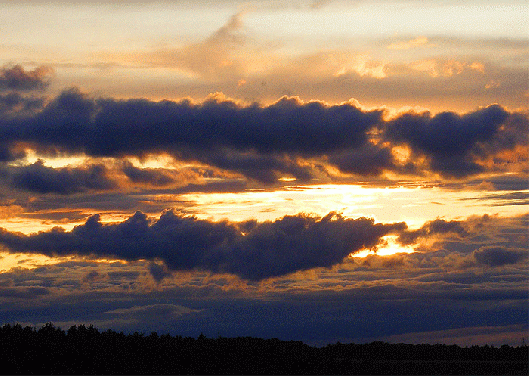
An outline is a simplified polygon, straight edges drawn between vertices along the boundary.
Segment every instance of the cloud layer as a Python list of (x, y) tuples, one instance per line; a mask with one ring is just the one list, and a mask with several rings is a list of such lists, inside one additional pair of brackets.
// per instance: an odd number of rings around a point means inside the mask
[(317, 267), (329, 267), (339, 263), (351, 253), (376, 246), (383, 235), (405, 229), (405, 224), (375, 224), (372, 219), (347, 219), (335, 213), (331, 213), (322, 218), (301, 215), (284, 217), (273, 222), (232, 224), (227, 222), (212, 222), (191, 217), (183, 217), (167, 211), (155, 222), (151, 224), (144, 214), (139, 212), (122, 223), (105, 225), (101, 224), (98, 216), (91, 216), (84, 225), (77, 226), (70, 233), (59, 229), (26, 236), (10, 233), (4, 230), (0, 234), (0, 241), (14, 251), (36, 253), (52, 256), (79, 255), (95, 255), (101, 257), (116, 257), (127, 260), (152, 259), (161, 259), (173, 270), (205, 269), (215, 272), (228, 272), (250, 280), (259, 280)]
[[(73, 89), (64, 92), (44, 107), (29, 114), (25, 110), (0, 116), (0, 157), (5, 161), (16, 158), (17, 145), (24, 143), (43, 153), (62, 152), (100, 157), (144, 156), (150, 153), (169, 153), (179, 160), (197, 162), (240, 174), (264, 183), (271, 183), (281, 176), (290, 175), (301, 181), (307, 181), (323, 173), (328, 175), (325, 165), (333, 166), (343, 173), (377, 177), (387, 171), (403, 174), (423, 174), (428, 171), (452, 178), (461, 178), (482, 172), (501, 171), (509, 164), (509, 152), (515, 156), (527, 143), (527, 137), (522, 137), (529, 129), (527, 116), (520, 113), (511, 113), (496, 105), (463, 115), (447, 112), (433, 116), (429, 113), (406, 113), (388, 121), (382, 120), (382, 110), (365, 111), (350, 103), (330, 106), (320, 102), (304, 103), (294, 98), (285, 97), (270, 106), (249, 105), (245, 106), (221, 97), (212, 97), (202, 103), (136, 100), (92, 99)], [(134, 182), (150, 181), (159, 186), (170, 182), (159, 173), (142, 174), (126, 165), (123, 171)], [(410, 154), (404, 161), (395, 157), (394, 147), (408, 148)]]

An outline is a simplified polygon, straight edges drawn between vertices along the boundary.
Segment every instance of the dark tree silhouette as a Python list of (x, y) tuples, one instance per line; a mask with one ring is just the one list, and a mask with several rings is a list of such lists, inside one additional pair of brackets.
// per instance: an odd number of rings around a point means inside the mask
[(299, 341), (286, 341), (245, 337), (211, 339), (202, 334), (198, 338), (140, 333), (126, 334), (109, 330), (102, 332), (92, 326), (72, 326), (66, 332), (49, 322), (39, 329), (8, 324), (0, 328), (0, 358), (2, 374), (380, 374), (421, 374), (528, 375), (529, 350), (526, 344), (516, 347), (504, 345), (498, 348), (486, 345), (461, 348), (455, 345), (432, 345), (390, 344), (378, 341), (367, 344), (331, 344), (321, 348), (311, 347)]

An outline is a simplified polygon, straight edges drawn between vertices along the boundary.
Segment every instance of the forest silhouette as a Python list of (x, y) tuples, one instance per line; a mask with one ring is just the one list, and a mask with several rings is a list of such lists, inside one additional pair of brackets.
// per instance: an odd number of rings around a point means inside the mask
[(201, 334), (198, 338), (140, 333), (127, 334), (110, 330), (100, 331), (92, 326), (72, 326), (66, 331), (50, 323), (38, 328), (16, 324), (7, 324), (0, 328), (0, 357), (2, 374), (305, 374), (421, 374), (528, 375), (529, 347), (524, 343), (516, 347), (505, 345), (497, 347), (487, 345), (466, 347), (438, 344), (391, 344), (378, 341), (366, 344), (330, 344), (321, 348), (309, 346), (300, 341), (288, 341), (247, 337), (229, 338), (222, 337), (208, 338)]

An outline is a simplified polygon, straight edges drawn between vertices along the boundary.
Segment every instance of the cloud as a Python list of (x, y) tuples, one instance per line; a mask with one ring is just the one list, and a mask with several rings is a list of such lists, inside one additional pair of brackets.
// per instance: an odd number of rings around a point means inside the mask
[(76, 168), (66, 167), (57, 169), (45, 166), (42, 160), (39, 160), (33, 164), (18, 168), (10, 169), (11, 173), (11, 186), (18, 189), (41, 193), (49, 193), (68, 194), (86, 191), (87, 190), (108, 190), (116, 187), (116, 183), (107, 176), (107, 171), (105, 165), (92, 165), (82, 168)]
[(522, 338), (527, 337), (528, 328), (527, 324), (516, 324), (514, 325), (504, 325), (492, 326), (470, 327), (436, 331), (414, 332), (392, 335), (380, 339), (392, 343), (412, 343), (416, 344), (431, 343), (432, 338), (435, 338), (435, 342), (448, 345), (452, 345), (456, 344), (462, 346), (478, 345), (480, 346), (489, 345), (509, 344), (513, 346), (519, 346)]
[[(258, 48), (254, 47), (244, 32), (243, 17), (247, 11), (242, 10), (231, 16), (227, 22), (204, 40), (179, 47), (172, 47), (136, 54), (112, 56), (118, 60), (129, 60), (135, 63), (139, 60), (151, 66), (166, 67), (180, 70), (210, 82), (216, 82), (222, 80), (238, 80), (246, 75), (252, 64), (252, 60), (256, 60), (258, 55), (262, 55)], [(247, 53), (240, 53), (244, 47)]]
[[(433, 115), (429, 113), (406, 113), (388, 121), (382, 119), (383, 110), (363, 110), (350, 102), (334, 105), (317, 102), (303, 102), (297, 98), (284, 97), (269, 106), (244, 105), (218, 95), (211, 96), (202, 103), (138, 100), (92, 99), (72, 88), (63, 92), (40, 111), (22, 115), (0, 115), (1, 156), (5, 160), (16, 158), (15, 147), (23, 143), (39, 150), (51, 150), (100, 157), (144, 156), (148, 154), (168, 153), (178, 160), (196, 162), (236, 173), (264, 183), (272, 183), (282, 176), (292, 176), (301, 181), (307, 181), (319, 176), (328, 163), (347, 173), (353, 173), (363, 176), (377, 176), (387, 171), (424, 174), (427, 169), (450, 178), (462, 178), (485, 171), (503, 171), (510, 168), (505, 152), (518, 155), (528, 139), (522, 136), (529, 128), (527, 114), (508, 112), (497, 104), (462, 115), (450, 112)], [(161, 186), (170, 183), (171, 176), (160, 170), (141, 170), (125, 164), (122, 169), (132, 182)], [(395, 161), (392, 148), (403, 145), (411, 149), (410, 157), (404, 162)], [(493, 164), (499, 158), (506, 163)]]
[(519, 249), (505, 249), (504, 247), (486, 246), (487, 247), (482, 247), (478, 250), (473, 252), (472, 254), (475, 259), (478, 263), (492, 267), (497, 267), (506, 265), (511, 264), (515, 264), (528, 258), (529, 258), (529, 252), (526, 248), (525, 250)]
[(341, 153), (337, 153), (330, 156), (329, 161), (338, 167), (342, 172), (353, 173), (364, 176), (378, 176), (385, 170), (393, 170), (397, 169), (390, 148), (379, 145), (374, 145), (370, 143), (367, 143), (359, 149), (352, 149)]
[[(139, 212), (122, 223), (106, 225), (101, 224), (97, 215), (89, 218), (84, 225), (77, 226), (69, 233), (57, 227), (51, 231), (25, 236), (1, 230), (0, 241), (13, 251), (37, 253), (48, 255), (96, 255), (106, 257), (116, 257), (127, 260), (160, 259), (172, 270), (183, 270), (202, 269), (211, 271), (232, 273), (249, 280), (259, 280), (317, 267), (329, 267), (339, 263), (351, 253), (376, 246), (381, 238), (389, 233), (401, 231), (406, 227), (404, 223), (388, 224), (375, 224), (371, 218), (347, 219), (338, 214), (331, 213), (322, 218), (302, 215), (284, 217), (273, 222), (259, 223), (252, 227), (243, 224), (244, 236), (236, 223), (216, 222), (181, 216), (169, 211), (162, 214), (159, 220), (151, 224), (144, 214)], [(153, 275), (161, 276), (157, 268)]]
[(42, 98), (23, 96), (22, 94), (15, 92), (10, 92), (5, 94), (0, 94), (0, 114), (4, 116), (12, 114), (17, 114), (19, 115), (27, 113), (32, 113), (37, 110), (41, 110), (44, 105), (44, 101)]
[(150, 184), (156, 186), (164, 186), (173, 183), (174, 179), (170, 176), (168, 174), (164, 173), (162, 169), (144, 169), (135, 167), (129, 162), (123, 162), (122, 171), (131, 181), (135, 183), (139, 183)]
[(13, 66), (5, 66), (0, 69), (0, 90), (16, 90), (21, 91), (38, 90), (46, 88), (49, 83), (49, 77), (53, 71), (50, 67), (44, 66), (40, 66), (31, 71), (27, 71), (20, 65), (15, 65)]
[[(144, 273), (152, 266), (150, 261), (119, 263), (69, 261), (32, 270), (16, 270), (0, 275), (0, 285), (4, 288), (20, 290), (20, 296), (7, 299), (0, 316), (2, 322), (24, 321), (38, 323), (52, 320), (63, 327), (85, 323), (116, 330), (167, 333), (196, 337), (202, 332), (209, 337), (222, 336), (247, 336), (293, 338), (323, 345), (337, 341), (361, 343), (376, 340), (431, 342), (454, 342), (471, 345), (475, 339), (490, 345), (493, 337), (495, 346), (504, 343), (519, 345), (523, 331), (527, 329), (527, 258), (498, 267), (476, 262), (472, 252), (489, 247), (525, 251), (527, 240), (527, 217), (504, 218), (495, 216), (480, 216), (458, 221), (468, 234), (463, 238), (452, 232), (432, 235), (439, 244), (426, 251), (390, 256), (373, 255), (366, 258), (347, 258), (335, 267), (313, 269), (255, 283), (224, 274), (201, 273), (196, 271), (175, 273), (153, 288), (151, 276)], [(280, 225), (268, 221), (272, 234), (280, 233), (284, 240), (294, 239), (295, 224), (302, 221), (295, 219)], [(248, 236), (263, 223), (250, 221), (230, 224)], [(25, 300), (28, 286), (50, 286), (49, 293)], [(162, 275), (171, 271), (160, 258), (153, 261)], [(458, 227), (446, 221), (428, 227), (447, 230)], [(264, 267), (258, 252), (247, 255)], [(509, 339), (507, 326), (517, 326), (518, 330), (509, 330), (517, 337)], [(466, 258), (473, 262), (463, 269), (459, 263)], [(26, 304), (29, 309), (21, 311), (20, 304)], [(84, 279), (88, 282), (80, 285), (73, 283)], [(259, 231), (266, 237), (268, 232), (264, 228)], [(474, 247), (460, 247), (469, 243)], [(286, 246), (278, 251), (285, 253)], [(496, 333), (502, 337), (488, 336)], [(135, 288), (129, 287), (133, 281)]]
[(8, 287), (6, 288), (0, 287), (0, 297), (7, 299), (22, 299), (26, 300), (31, 299), (36, 299), (44, 295), (50, 294), (50, 289), (43, 287)]
[(110, 99), (92, 100), (75, 90), (67, 90), (34, 116), (0, 120), (0, 135), (5, 137), (6, 143), (27, 142), (36, 144), (42, 147), (55, 148), (73, 153), (84, 152), (92, 156), (104, 156), (141, 155), (162, 151), (170, 153), (182, 160), (193, 160), (207, 163), (225, 169), (239, 172), (255, 179), (268, 182), (274, 179), (276, 173), (287, 173), (306, 180), (311, 175), (291, 157), (309, 157), (361, 146), (367, 142), (367, 131), (380, 121), (382, 111), (363, 111), (350, 104), (328, 106), (318, 102), (304, 103), (294, 98), (284, 98), (267, 107), (252, 106), (244, 107), (234, 102), (213, 97), (201, 104), (193, 104), (188, 101), (176, 102), (152, 102), (144, 100), (131, 100), (119, 101)]
[(390, 49), (395, 49), (399, 50), (408, 49), (412, 49), (421, 46), (428, 46), (428, 38), (423, 36), (421, 36), (414, 39), (406, 41), (395, 42), (390, 44), (387, 48)]
[(183, 315), (191, 313), (200, 312), (200, 310), (191, 309), (180, 305), (168, 304), (152, 304), (154, 305), (140, 306), (135, 306), (128, 308), (121, 308), (112, 310), (105, 312), (106, 314), (117, 315), (121, 318), (127, 317), (132, 320), (143, 320), (146, 316), (156, 320), (165, 319), (175, 319)]
[(154, 280), (159, 283), (160, 282), (165, 278), (171, 275), (171, 274), (166, 265), (164, 264), (160, 264), (152, 262), (149, 266), (149, 271)]
[(462, 237), (469, 235), (463, 226), (461, 221), (448, 221), (440, 219), (426, 222), (419, 230), (409, 230), (402, 232), (398, 239), (401, 244), (412, 244), (416, 242), (418, 238), (428, 238), (437, 235), (452, 234), (456, 234)]
[[(407, 144), (415, 154), (426, 156), (429, 160), (430, 169), (448, 177), (462, 177), (484, 171), (484, 167), (477, 163), (474, 151), (483, 149), (483, 145), (493, 145), (500, 142), (503, 147), (513, 146), (500, 141), (511, 131), (500, 128), (509, 117), (509, 113), (499, 106), (495, 105), (464, 115), (458, 115), (449, 111), (432, 116), (428, 113), (418, 114), (409, 113), (402, 115), (391, 121), (386, 126), (385, 138), (393, 142)], [(527, 117), (524, 122), (527, 124)]]

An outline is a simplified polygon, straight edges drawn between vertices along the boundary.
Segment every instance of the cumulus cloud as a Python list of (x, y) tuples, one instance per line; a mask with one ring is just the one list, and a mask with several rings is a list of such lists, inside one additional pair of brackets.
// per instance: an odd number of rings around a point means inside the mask
[(11, 184), (14, 188), (41, 193), (49, 193), (68, 194), (90, 190), (108, 190), (116, 187), (116, 183), (107, 176), (107, 171), (105, 165), (91, 165), (86, 167), (76, 168), (66, 167), (57, 169), (45, 166), (42, 160), (38, 161), (30, 165), (18, 168), (10, 169), (11, 173)]
[(482, 247), (478, 250), (473, 252), (472, 254), (475, 259), (478, 263), (492, 267), (497, 267), (506, 265), (511, 264), (515, 264), (528, 258), (529, 258), (529, 251), (520, 249), (507, 249), (503, 247), (488, 246)]
[(393, 170), (397, 169), (393, 156), (389, 147), (367, 143), (360, 148), (347, 150), (347, 151), (331, 155), (329, 159), (331, 163), (337, 166), (342, 172), (353, 173), (364, 176), (378, 176), (385, 170)]
[(149, 271), (154, 280), (159, 283), (160, 282), (165, 278), (171, 275), (171, 274), (166, 265), (164, 264), (160, 264), (152, 262), (149, 266)]
[(41, 98), (29, 96), (25, 96), (17, 92), (11, 92), (4, 94), (0, 94), (0, 114), (3, 116), (8, 116), (11, 114), (17, 114), (19, 115), (27, 113), (31, 113), (37, 110), (41, 110), (44, 105), (44, 100)]
[[(273, 105), (262, 107), (255, 105), (247, 107), (241, 106), (232, 101), (213, 98), (201, 104), (193, 104), (187, 101), (180, 102), (135, 100), (118, 101), (110, 99), (92, 100), (73, 89), (64, 92), (41, 111), (30, 117), (3, 120), (0, 125), (0, 132), (7, 142), (27, 142), (47, 147), (52, 147), (72, 152), (84, 152), (93, 156), (143, 155), (150, 152), (166, 151), (183, 160), (196, 160), (229, 170), (235, 171), (265, 182), (273, 180), (276, 173), (291, 174), (302, 179), (309, 179), (310, 172), (298, 165), (293, 157), (310, 157), (364, 145), (368, 139), (366, 132), (380, 121), (382, 111), (363, 111), (349, 104), (330, 106), (317, 102), (304, 103), (294, 98), (283, 98)], [(145, 174), (140, 178), (138, 172), (129, 168), (129, 175), (145, 180)]]
[[(463, 115), (458, 115), (449, 111), (432, 116), (428, 113), (418, 114), (410, 113), (402, 115), (387, 123), (385, 137), (392, 142), (407, 144), (415, 154), (426, 156), (429, 160), (430, 169), (448, 177), (462, 177), (483, 171), (484, 167), (476, 162), (476, 150), (482, 150), (486, 145), (503, 144), (498, 148), (513, 146), (498, 141), (510, 133), (510, 129), (500, 128), (509, 117), (509, 113), (499, 106), (495, 105)], [(521, 122), (527, 126), (527, 117)], [(524, 144), (527, 141), (519, 141)]]
[[(202, 103), (137, 100), (91, 99), (72, 88), (63, 92), (42, 109), (23, 115), (0, 115), (0, 157), (4, 160), (15, 159), (15, 145), (23, 143), (44, 150), (49, 149), (100, 157), (144, 156), (150, 153), (166, 152), (179, 160), (197, 162), (240, 174), (248, 178), (271, 184), (284, 175), (292, 176), (301, 181), (309, 181), (325, 169), (323, 165), (329, 163), (345, 173), (352, 173), (363, 176), (378, 176), (386, 171), (423, 174), (426, 169), (450, 178), (463, 178), (480, 172), (495, 171), (502, 166), (493, 164), (493, 159), (507, 151), (518, 154), (517, 149), (527, 144), (527, 138), (520, 136), (529, 129), (529, 123), (526, 114), (509, 112), (496, 105), (462, 115), (446, 112), (433, 116), (429, 113), (406, 113), (386, 122), (382, 118), (383, 110), (364, 110), (349, 102), (332, 106), (321, 102), (303, 102), (297, 98), (285, 97), (268, 106), (250, 105), (246, 106), (220, 96), (212, 96)], [(162, 171), (139, 169), (125, 163), (123, 171), (131, 181), (159, 186), (170, 183), (171, 177)], [(405, 162), (394, 160), (393, 147), (405, 145), (412, 152)]]
[[(332, 212), (323, 218), (300, 215), (284, 217), (273, 222), (256, 223), (253, 227), (243, 222), (241, 229), (236, 223), (216, 222), (181, 216), (169, 211), (162, 214), (159, 220), (151, 224), (144, 213), (138, 212), (127, 220), (118, 224), (102, 225), (97, 215), (89, 218), (84, 225), (77, 226), (70, 233), (55, 227), (52, 231), (25, 236), (1, 230), (0, 241), (14, 251), (37, 253), (48, 255), (68, 255), (75, 254), (119, 257), (126, 260), (161, 259), (172, 270), (202, 269), (217, 272), (228, 272), (250, 280), (259, 280), (317, 267), (329, 267), (339, 263), (351, 253), (376, 246), (382, 237), (390, 233), (401, 231), (406, 227), (404, 223), (386, 224), (375, 224), (373, 220), (365, 218), (348, 219)], [(157, 278), (164, 278), (158, 267), (152, 267), (151, 273)]]
[(49, 83), (49, 77), (53, 71), (50, 67), (42, 66), (38, 67), (31, 71), (27, 71), (20, 65), (16, 65), (12, 66), (5, 66), (0, 69), (0, 90), (9, 90), (26, 91), (46, 88)]

